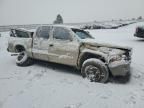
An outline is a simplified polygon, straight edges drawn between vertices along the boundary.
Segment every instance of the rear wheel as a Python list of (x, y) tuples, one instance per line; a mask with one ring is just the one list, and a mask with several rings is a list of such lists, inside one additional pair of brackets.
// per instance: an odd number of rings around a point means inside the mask
[(106, 65), (100, 60), (93, 58), (86, 60), (83, 64), (81, 70), (82, 76), (87, 78), (88, 79), (93, 82), (98, 82), (103, 83), (107, 82), (107, 81), (109, 77), (109, 73)]
[(20, 52), (16, 59), (16, 64), (19, 66), (28, 66), (32, 64), (33, 64), (33, 62), (32, 58), (28, 57), (27, 53), (25, 51), (21, 51), (23, 52)]

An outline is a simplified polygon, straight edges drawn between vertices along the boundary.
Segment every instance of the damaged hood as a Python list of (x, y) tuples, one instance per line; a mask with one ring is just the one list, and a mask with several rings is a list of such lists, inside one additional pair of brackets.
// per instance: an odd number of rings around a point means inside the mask
[(132, 48), (131, 47), (123, 46), (115, 45), (107, 43), (101, 43), (103, 42), (99, 43), (95, 41), (97, 40), (93, 39), (84, 39), (81, 41), (83, 44), (99, 47), (97, 46), (102, 47), (113, 48), (117, 49), (126, 50), (130, 50), (131, 52)]

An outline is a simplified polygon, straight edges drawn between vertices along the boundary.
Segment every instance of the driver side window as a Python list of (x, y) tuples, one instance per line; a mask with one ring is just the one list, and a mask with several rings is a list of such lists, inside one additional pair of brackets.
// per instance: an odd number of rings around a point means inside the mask
[(60, 27), (55, 27), (53, 33), (53, 37), (54, 39), (67, 40), (71, 40), (71, 36), (68, 30), (64, 28)]

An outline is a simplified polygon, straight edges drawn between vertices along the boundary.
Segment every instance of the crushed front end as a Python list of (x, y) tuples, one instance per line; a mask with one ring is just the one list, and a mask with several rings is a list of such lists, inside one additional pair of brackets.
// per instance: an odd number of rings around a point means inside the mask
[(124, 76), (130, 73), (130, 67), (131, 61), (132, 49), (128, 49), (130, 50), (119, 50), (124, 53), (113, 55), (111, 55), (109, 59), (108, 67), (113, 76)]

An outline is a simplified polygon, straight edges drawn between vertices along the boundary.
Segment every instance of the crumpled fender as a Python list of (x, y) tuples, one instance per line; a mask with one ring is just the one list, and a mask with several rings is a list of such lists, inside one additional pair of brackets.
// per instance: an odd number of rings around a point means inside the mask
[(78, 60), (78, 68), (80, 65), (81, 59), (84, 55), (88, 53), (88, 54), (92, 54), (98, 56), (102, 58), (107, 62), (108, 58), (107, 60), (108, 55), (103, 53), (104, 52), (101, 52), (97, 50), (95, 50), (97, 51), (93, 50), (87, 48), (85, 48), (81, 50), (80, 53)]

